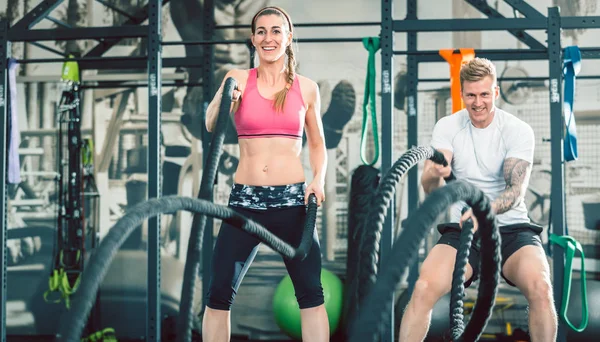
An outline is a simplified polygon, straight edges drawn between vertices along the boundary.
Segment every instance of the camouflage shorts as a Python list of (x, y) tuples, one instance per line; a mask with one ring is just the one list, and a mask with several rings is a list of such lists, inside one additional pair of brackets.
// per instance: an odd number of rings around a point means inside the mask
[(298, 206), (305, 206), (304, 200), (306, 184), (302, 182), (288, 185), (266, 186), (257, 186), (237, 184), (233, 185), (229, 200), (229, 206), (233, 206), (250, 209), (265, 210), (271, 208), (282, 208)]

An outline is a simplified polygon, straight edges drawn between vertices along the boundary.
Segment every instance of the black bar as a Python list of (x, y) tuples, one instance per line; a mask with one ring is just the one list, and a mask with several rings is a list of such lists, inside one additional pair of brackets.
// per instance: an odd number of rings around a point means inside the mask
[[(509, 49), (505, 50), (475, 50), (476, 56), (490, 59), (491, 60), (517, 61), (536, 60), (547, 60), (548, 55), (547, 51), (520, 49), (512, 50)], [(419, 62), (446, 62), (438, 53), (438, 51), (417, 51), (416, 54)], [(600, 49), (596, 48), (580, 48), (583, 59), (600, 59)], [(406, 51), (396, 51), (395, 54), (404, 55), (411, 55)]]
[(600, 16), (582, 16), (580, 17), (561, 17), (560, 20), (562, 29), (587, 29), (600, 28)]
[(130, 15), (130, 14), (123, 10), (103, 0), (94, 0), (97, 2), (114, 11), (131, 20), (132, 19), (134, 19), (134, 17)]
[[(202, 303), (206, 305), (206, 298), (210, 284), (214, 243), (213, 226), (214, 219), (207, 215), (203, 237), (202, 256)], [(205, 122), (207, 108), (214, 95), (213, 87), (214, 81), (214, 46), (209, 45), (203, 48), (203, 56), (204, 64), (202, 68), (203, 96), (203, 105), (201, 109), (202, 113), (202, 122)], [(202, 39), (207, 40), (212, 38), (214, 33), (215, 20), (214, 15), (214, 0), (204, 0), (204, 18), (203, 35)], [(209, 151), (210, 143), (212, 135), (206, 129), (203, 124), (202, 145), (203, 151)], [(203, 153), (203, 170), (208, 166), (207, 161), (208, 153)]]
[[(85, 57), (96, 57), (101, 56), (107, 51), (115, 45), (119, 43), (122, 39), (119, 38), (115, 39), (104, 39), (101, 43), (97, 45), (85, 54)], [(121, 27), (127, 27), (130, 25), (138, 25), (143, 23), (148, 17), (148, 3), (144, 7), (140, 8), (137, 12), (133, 14), (134, 19), (131, 19), (125, 22)], [(169, 2), (169, 0), (163, 0), (162, 3), (163, 6)]]
[(61, 58), (53, 58), (31, 59), (20, 59), (16, 61), (20, 64), (25, 64), (48, 63), (62, 63), (68, 61), (76, 61), (80, 63), (95, 63), (114, 62), (118, 62), (137, 61), (141, 65), (143, 61), (147, 60), (147, 56), (117, 56), (113, 57), (79, 57), (67, 58), (69, 57)]
[[(163, 41), (162, 45), (166, 46), (181, 45), (218, 45), (216, 44), (230, 45), (234, 44), (245, 45), (247, 44), (247, 40), (199, 40), (195, 41)], [(332, 43), (355, 42), (362, 42), (363, 38), (347, 37), (342, 37), (340, 38), (302, 38), (296, 39), (296, 43)]]
[[(561, 32), (561, 19), (558, 7), (550, 7), (548, 11), (548, 53), (550, 84), (549, 90), (550, 108), (551, 152), (551, 196), (552, 208), (551, 217), (552, 233), (562, 237), (565, 233), (565, 207), (564, 184), (565, 179), (563, 147), (564, 137), (563, 127), (564, 123), (562, 109), (562, 83)], [(552, 248), (553, 266), (553, 275), (554, 299), (557, 312), (560, 312), (563, 291), (564, 259), (563, 251), (559, 248)], [(566, 342), (566, 328), (563, 320), (559, 319), (557, 342)]]
[(547, 19), (511, 18), (488, 18), (484, 19), (433, 19), (403, 20), (394, 20), (392, 29), (396, 32), (427, 32), (470, 31), (493, 31), (516, 30), (545, 30), (547, 27)]
[(29, 42), (29, 44), (31, 44), (37, 47), (53, 53), (62, 56), (66, 56), (66, 54), (58, 50), (52, 48), (40, 43), (34, 42)]
[(11, 29), (9, 32), (9, 40), (14, 42), (19, 41), (49, 41), (72, 40), (95, 39), (118, 38), (131, 38), (146, 37), (148, 28), (146, 26), (128, 25), (129, 26), (106, 27), (83, 27), (68, 29), (61, 28), (53, 29), (36, 29), (32, 30), (26, 29)]
[[(97, 62), (91, 59), (89, 60), (79, 61), (79, 66), (81, 70), (87, 69), (96, 70), (108, 70), (115, 69), (113, 70), (128, 69), (146, 69), (146, 56), (141, 57), (125, 57), (129, 59), (124, 59), (121, 57), (111, 60), (112, 57), (97, 57)], [(162, 61), (163, 68), (178, 67), (182, 68), (187, 67), (194, 67), (199, 68), (204, 67), (208, 62), (202, 58), (194, 56), (189, 57), (175, 57), (163, 58)]]
[(503, 0), (508, 4), (514, 9), (518, 11), (526, 17), (529, 18), (545, 18), (545, 16), (540, 12), (523, 0)]
[[(161, 91), (162, 63), (160, 42), (161, 35), (162, 0), (149, 0), (148, 5), (147, 50), (148, 60), (148, 98), (149, 102), (148, 115), (148, 199), (161, 197), (160, 137), (161, 119), (162, 110), (161, 105), (162, 96)], [(148, 285), (147, 296), (147, 322), (146, 341), (155, 342), (160, 341), (161, 333), (161, 301), (160, 278), (161, 274), (160, 251), (160, 215), (148, 220), (148, 266), (147, 281)]]
[(163, 58), (163, 67), (168, 68), (172, 67), (177, 68), (177, 67), (184, 68), (184, 67), (191, 68), (195, 67), (198, 68), (206, 66), (210, 62), (196, 56), (189, 56), (187, 57), (175, 57)]
[[(474, 50), (476, 55), (485, 54), (534, 54), (538, 55), (547, 54), (547, 48), (541, 49), (478, 49)], [(411, 51), (407, 50), (397, 50), (393, 52), (396, 55), (411, 55), (426, 56), (424, 55), (433, 56), (439, 56), (439, 50), (415, 50)]]
[(45, 17), (49, 13), (62, 3), (62, 0), (44, 0), (30, 11), (21, 19), (11, 27), (11, 30), (26, 30), (32, 27)]
[[(523, 30), (521, 29), (507, 29), (508, 33), (509, 33), (529, 47), (538, 49), (545, 48), (545, 45), (541, 43), (534, 38)], [(505, 17), (494, 8), (489, 5), (487, 1), (475, 0), (465, 0), (475, 8), (490, 18), (505, 19)], [(541, 16), (541, 18), (545, 20), (545, 17)], [(541, 19), (538, 16), (537, 19)]]
[[(513, 77), (497, 78), (498, 81), (544, 81), (550, 78), (546, 76), (531, 76), (529, 77)], [(448, 78), (427, 78), (423, 79), (419, 79), (418, 82), (448, 82), (451, 80)], [(576, 80), (584, 80), (586, 79), (591, 80), (600, 79), (600, 75), (586, 75), (582, 76), (578, 75)]]
[[(392, 29), (396, 32), (444, 32), (451, 31), (455, 32), (462, 31), (492, 31), (515, 30), (545, 30), (547, 27), (547, 18), (488, 18), (486, 19), (431, 19), (409, 20), (394, 20)], [(583, 16), (579, 17), (561, 17), (561, 25), (563, 29), (581, 29), (600, 28), (600, 16)]]
[[(147, 83), (142, 84), (108, 84), (86, 85), (81, 85), (80, 89), (109, 89), (132, 88), (137, 88), (148, 87)], [(204, 84), (201, 82), (181, 82), (183, 83), (175, 82), (169, 82), (167, 83), (163, 82), (161, 86), (164, 87), (190, 87), (201, 86)]]
[(600, 48), (590, 48), (580, 47), (580, 51), (583, 59), (600, 59)]
[(0, 123), (0, 175), (2, 175), (2, 182), (0, 182), (0, 212), (2, 225), (0, 227), (0, 264), (2, 268), (0, 275), (0, 342), (6, 342), (7, 294), (7, 220), (7, 157), (8, 118), (7, 95), (7, 63), (9, 51), (7, 35), (8, 31), (8, 22), (2, 19), (0, 22), (0, 114), (1, 118)]
[[(381, 0), (381, 31), (380, 35), (381, 57), (381, 158), (381, 173), (384, 174), (391, 168), (394, 156), (394, 117), (393, 96), (394, 90), (393, 77), (394, 67), (393, 57), (394, 35), (392, 30), (393, 14), (393, 0)], [(387, 215), (382, 228), (381, 237), (380, 260), (385, 260), (391, 252), (393, 241), (393, 232), (395, 219), (395, 200), (392, 196)], [(380, 342), (390, 342), (394, 341), (394, 324), (392, 323), (382, 332)], [(390, 322), (394, 322), (394, 310), (392, 305), (390, 311), (386, 314)], [(389, 301), (394, 302), (394, 294), (392, 293)]]
[[(407, 147), (419, 146), (418, 135), (419, 122), (418, 109), (418, 59), (415, 53), (417, 49), (418, 36), (416, 32), (409, 32), (407, 35), (407, 50), (410, 54), (407, 58), (407, 91), (406, 95), (407, 121)], [(420, 199), (419, 190), (418, 167), (414, 167), (409, 170), (407, 179), (408, 187), (407, 191), (408, 197), (407, 205), (408, 213), (411, 213), (418, 209)], [(417, 257), (410, 266), (407, 292), (411, 295), (419, 273), (419, 257)], [(417, 0), (409, 0), (407, 3), (407, 19), (417, 19)]]
[[(382, 24), (379, 22), (325, 22), (321, 23), (296, 23), (293, 25), (295, 28), (302, 27), (329, 27), (352, 26), (378, 26)], [(214, 29), (250, 29), (251, 26), (246, 24), (239, 24), (235, 25), (216, 25)]]
[[(507, 50), (506, 52), (492, 53), (484, 53), (486, 52), (478, 53), (476, 51), (476, 56), (493, 60), (515, 61), (538, 60), (547, 60), (547, 52), (538, 52), (521, 54), (512, 52), (508, 52), (511, 50)], [(440, 55), (424, 54), (426, 55), (418, 55), (417, 58), (419, 62), (442, 62), (447, 63)]]

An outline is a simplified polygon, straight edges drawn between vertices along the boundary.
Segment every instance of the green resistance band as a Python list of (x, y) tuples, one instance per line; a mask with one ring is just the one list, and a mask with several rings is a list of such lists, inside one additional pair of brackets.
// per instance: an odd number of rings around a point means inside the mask
[[(573, 238), (569, 236), (558, 236), (554, 234), (550, 234), (549, 241), (560, 246), (565, 250), (565, 265), (563, 279), (563, 288), (561, 308), (559, 313), (561, 317), (570, 328), (577, 332), (582, 332), (587, 328), (588, 322), (588, 309), (587, 296), (586, 277), (584, 260), (585, 256), (581, 244)], [(579, 327), (575, 327), (571, 322), (567, 316), (567, 311), (569, 303), (571, 291), (572, 271), (573, 267), (572, 263), (576, 250), (581, 254), (581, 289), (582, 311), (582, 320)]]
[[(378, 161), (379, 155), (379, 146), (378, 131), (376, 113), (376, 75), (375, 54), (380, 48), (380, 38), (376, 37), (363, 38), (363, 45), (369, 52), (363, 104), (363, 115), (360, 152), (361, 161), (366, 165), (373, 165)], [(372, 126), (374, 147), (374, 156), (371, 162), (366, 162), (367, 131), (369, 111), (370, 113)]]

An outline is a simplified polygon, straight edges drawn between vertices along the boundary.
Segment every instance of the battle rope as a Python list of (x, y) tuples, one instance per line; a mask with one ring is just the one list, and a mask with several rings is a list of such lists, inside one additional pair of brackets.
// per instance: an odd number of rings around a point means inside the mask
[[(177, 341), (184, 342), (189, 342), (192, 338), (192, 329), (194, 318), (194, 314), (193, 309), (195, 301), (195, 286), (200, 267), (201, 255), (205, 227), (207, 219), (205, 215), (199, 214), (195, 214), (193, 217), (184, 270), (181, 298), (179, 305), (179, 314), (177, 320)], [(225, 80), (216, 125), (209, 149), (202, 177), (198, 198), (208, 200), (212, 199), (213, 188), (221, 156), (228, 123), (233, 91), (237, 88), (237, 84), (234, 78), (229, 77)]]
[[(450, 309), (450, 329), (449, 333), (452, 340), (456, 341), (460, 340), (465, 328), (463, 312), (463, 299), (465, 290), (464, 286), (465, 280), (465, 268), (468, 262), (470, 252), (470, 248), (474, 238), (473, 225), (471, 219), (463, 224), (461, 231), (453, 275), (451, 288)], [(456, 176), (452, 173), (444, 180), (448, 183), (456, 180)], [(462, 211), (462, 215), (469, 209), (466, 206)], [(493, 281), (498, 282), (498, 277)], [(500, 269), (500, 263), (496, 266)], [(484, 324), (481, 329), (486, 325)]]
[[(358, 255), (360, 240), (360, 230), (365, 224), (372, 199), (377, 189), (380, 178), (380, 174), (378, 169), (368, 165), (359, 165), (352, 174), (349, 196), (348, 211), (347, 251), (346, 274), (347, 284), (350, 284), (350, 280), (357, 279), (358, 269)], [(351, 290), (349, 285), (344, 292), (344, 296), (342, 316), (342, 325), (344, 333), (348, 331), (348, 309), (356, 299)], [(354, 290), (356, 290), (356, 285), (354, 284)]]
[(370, 291), (377, 278), (380, 241), (381, 233), (388, 209), (395, 192), (396, 187), (400, 180), (408, 170), (421, 161), (430, 159), (436, 163), (447, 165), (444, 155), (432, 147), (419, 146), (409, 149), (396, 161), (381, 180), (375, 194), (373, 195), (369, 211), (363, 225), (358, 233), (360, 243), (356, 260), (358, 275), (349, 279), (350, 283), (348, 289), (350, 298), (348, 301), (347, 316), (350, 320), (358, 311), (362, 301)]
[(499, 245), (500, 238), (497, 226), (491, 208), (490, 202), (481, 191), (471, 184), (461, 181), (456, 181), (431, 193), (416, 212), (409, 216), (405, 227), (398, 238), (386, 260), (382, 264), (380, 275), (369, 294), (362, 303), (363, 307), (353, 322), (349, 341), (375, 341), (381, 332), (389, 326), (389, 313), (393, 304), (389, 299), (408, 266), (416, 256), (421, 242), (429, 232), (437, 217), (453, 203), (460, 201), (464, 201), (471, 207), (478, 222), (482, 245), (481, 252), (482, 261), (480, 286), (478, 296), (472, 316), (463, 334), (457, 340), (473, 341), (477, 340), (490, 317), (498, 286), (500, 256)]
[(310, 250), (315, 227), (317, 212), (316, 195), (310, 194), (305, 225), (301, 242), (299, 247), (295, 248), (286, 243), (257, 223), (244, 217), (228, 207), (204, 200), (184, 197), (170, 196), (152, 199), (138, 204), (130, 209), (109, 231), (90, 258), (88, 264), (81, 277), (81, 285), (79, 291), (75, 294), (71, 309), (62, 317), (59, 329), (59, 341), (78, 341), (84, 328), (95, 300), (97, 291), (107, 272), (109, 267), (117, 252), (132, 232), (148, 219), (161, 214), (172, 214), (180, 210), (184, 210), (220, 219), (258, 238), (265, 244), (285, 257), (292, 259), (304, 259)]

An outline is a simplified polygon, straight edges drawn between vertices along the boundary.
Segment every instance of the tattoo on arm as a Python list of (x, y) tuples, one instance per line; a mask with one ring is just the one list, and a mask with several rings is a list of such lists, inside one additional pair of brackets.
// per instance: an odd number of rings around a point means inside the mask
[(504, 176), (506, 183), (506, 189), (492, 202), (492, 208), (496, 214), (501, 214), (508, 211), (523, 200), (527, 189), (531, 172), (531, 163), (521, 159), (515, 158), (507, 158), (504, 162)]

